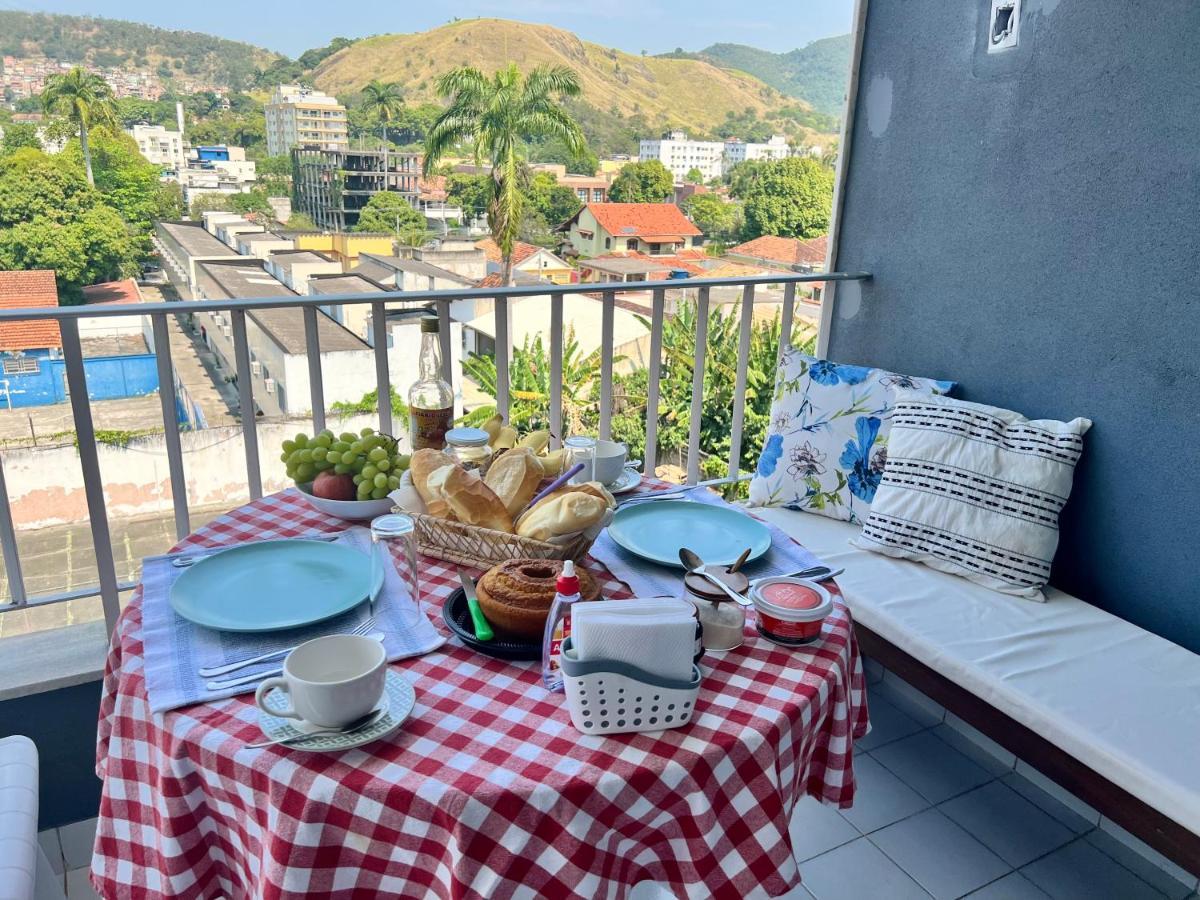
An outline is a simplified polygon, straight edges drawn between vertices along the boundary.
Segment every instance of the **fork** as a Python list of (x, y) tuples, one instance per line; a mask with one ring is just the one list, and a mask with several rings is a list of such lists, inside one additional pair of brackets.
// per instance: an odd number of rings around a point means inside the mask
[[(262, 670), (246, 675), (220, 680), (210, 680), (205, 682), (206, 689), (210, 691), (220, 691), (253, 683), (272, 677), (280, 676), (283, 672), (282, 666), (270, 669)], [(363, 637), (383, 643), (385, 635), (382, 631), (369, 632)]]
[(632, 503), (642, 501), (650, 501), (666, 499), (674, 499), (682, 496), (698, 488), (698, 484), (678, 489), (674, 489), (650, 493), (644, 493), (620, 498), (617, 502), (618, 507)]
[[(218, 677), (258, 663), (266, 662), (289, 653), (296, 648), (294, 646), (218, 666), (202, 667), (198, 669), (198, 674), (203, 677), (208, 678)], [(375, 623), (374, 617), (370, 617), (346, 634), (357, 635), (365, 635), (374, 629)]]

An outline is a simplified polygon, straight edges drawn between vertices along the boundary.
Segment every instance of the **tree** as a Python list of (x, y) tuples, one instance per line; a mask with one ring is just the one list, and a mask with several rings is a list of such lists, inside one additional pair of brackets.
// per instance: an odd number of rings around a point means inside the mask
[(700, 169), (696, 167), (693, 167), (688, 170), (684, 178), (684, 182), (692, 184), (703, 184), (705, 180), (703, 174)]
[(459, 68), (446, 73), (436, 82), (439, 94), (451, 101), (427, 135), (424, 172), (430, 175), (453, 147), (468, 142), (477, 161), (485, 159), (492, 165), (487, 209), (489, 229), (503, 256), (501, 279), (506, 286), (511, 280), (513, 247), (523, 218), (525, 202), (522, 189), (527, 170), (519, 148), (522, 137), (560, 138), (572, 153), (581, 152), (585, 141), (578, 125), (560, 104), (561, 99), (578, 96), (582, 90), (577, 76), (570, 68), (538, 66), (525, 77), (514, 63), (489, 78), (475, 68)]
[(463, 208), (465, 217), (469, 219), (475, 216), (486, 213), (491, 189), (491, 179), (486, 175), (474, 175), (458, 173), (447, 175), (446, 186), (448, 201)]
[(525, 192), (530, 210), (536, 212), (551, 227), (557, 226), (574, 216), (582, 204), (574, 190), (566, 186), (557, 183), (557, 178), (551, 173), (544, 172), (533, 175)]
[(307, 231), (318, 231), (320, 230), (312, 219), (308, 215), (301, 212), (293, 212), (284, 224), (285, 224), (288, 230), (304, 232)]
[(377, 232), (398, 234), (402, 231), (418, 227), (423, 230), (426, 228), (425, 218), (399, 193), (386, 191), (373, 194), (361, 211), (358, 222), (353, 230), (363, 232)]
[(31, 124), (18, 123), (16, 124), (10, 123), (5, 126), (3, 140), (0, 144), (0, 155), (7, 156), (22, 148), (30, 148), (41, 151), (42, 145), (35, 126)]
[(586, 146), (578, 152), (573, 152), (560, 140), (556, 140), (533, 144), (530, 149), (530, 160), (536, 162), (564, 165), (568, 173), (594, 176), (599, 166), (599, 157)]
[(742, 210), (738, 204), (726, 200), (714, 193), (696, 193), (685, 199), (681, 207), (683, 211), (704, 234), (708, 240), (723, 242), (734, 240), (738, 235), (742, 226)]
[[(133, 138), (121, 132), (98, 129), (92, 133), (91, 152), (95, 185), (108, 205), (114, 208), (146, 241), (145, 249), (149, 251), (149, 236), (155, 221), (179, 218), (182, 211), (182, 196), (178, 184), (166, 184), (161, 181), (159, 168), (145, 159), (139, 151)], [(71, 141), (63, 151), (64, 159), (83, 167), (82, 142)]]
[(776, 235), (800, 238), (811, 238), (826, 233), (829, 227), (832, 209), (833, 172), (815, 159), (792, 157), (779, 160), (763, 161), (739, 190), (744, 200), (745, 223), (743, 233), (744, 239), (752, 239), (762, 235)]
[(273, 156), (266, 156), (256, 162), (256, 172), (257, 184), (273, 196), (286, 196), (290, 194), (292, 171), (292, 162), (288, 154)]
[(363, 111), (371, 115), (379, 121), (384, 158), (384, 169), (387, 170), (388, 130), (391, 123), (404, 111), (403, 96), (398, 85), (394, 83), (384, 83), (375, 78), (363, 88), (361, 107)]
[(269, 222), (274, 220), (274, 209), (268, 201), (267, 191), (262, 188), (255, 188), (247, 192), (229, 195), (231, 211), (253, 217), (256, 221)]
[(233, 207), (231, 201), (231, 195), (217, 192), (205, 192), (197, 195), (193, 198), (189, 207), (189, 216), (193, 219), (201, 219), (204, 212), (209, 211), (233, 212)]
[(94, 184), (89, 142), (89, 129), (94, 126), (106, 126), (116, 127), (116, 109), (114, 95), (111, 88), (104, 79), (77, 66), (66, 73), (50, 76), (41, 95), (43, 106), (48, 113), (65, 116), (78, 130), (83, 154), (86, 177), (89, 184)]
[(657, 159), (625, 165), (620, 171), (610, 187), (608, 194), (611, 201), (625, 203), (656, 203), (665, 202), (672, 198), (674, 190), (674, 180), (670, 171)]

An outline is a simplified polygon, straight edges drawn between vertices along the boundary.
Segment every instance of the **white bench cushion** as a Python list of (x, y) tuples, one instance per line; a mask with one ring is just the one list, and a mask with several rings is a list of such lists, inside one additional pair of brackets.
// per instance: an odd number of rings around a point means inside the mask
[(848, 544), (860, 529), (848, 523), (775, 507), (752, 512), (781, 528), (833, 567), (846, 567), (837, 580), (856, 620), (920, 661), (1033, 730), (1098, 773), (1193, 832), (1200, 835), (1200, 656), (1056, 589), (1046, 588), (1046, 604), (1030, 603), (915, 563), (859, 550)]

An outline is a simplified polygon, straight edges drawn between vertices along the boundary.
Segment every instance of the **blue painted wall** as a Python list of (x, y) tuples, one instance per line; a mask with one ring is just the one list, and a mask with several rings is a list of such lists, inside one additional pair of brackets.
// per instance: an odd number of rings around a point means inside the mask
[[(108, 357), (85, 358), (85, 369), (89, 399), (100, 400), (141, 396), (155, 392), (159, 388), (155, 354)], [(51, 359), (47, 350), (30, 351), (25, 355), (40, 358), (38, 373), (0, 375), (0, 406), (8, 407), (10, 399), (12, 407), (28, 407), (67, 401), (64, 377), (65, 365), (62, 359)], [(6, 380), (8, 395), (4, 395)]]
[(1094, 419), (1063, 522), (1054, 583), (1106, 609), (1200, 653), (1200, 592), (1195, 573), (1200, 450), (1196, 389), (1200, 379), (1200, 5), (1192, 0), (1132, 4), (1124, 0), (1025, 0), (1020, 47), (1006, 55), (985, 55), (988, 0), (911, 0), (869, 4), (837, 269), (870, 271), (876, 277), (860, 291), (840, 292), (831, 332), (831, 357), (960, 381), (964, 397), (1041, 417)]

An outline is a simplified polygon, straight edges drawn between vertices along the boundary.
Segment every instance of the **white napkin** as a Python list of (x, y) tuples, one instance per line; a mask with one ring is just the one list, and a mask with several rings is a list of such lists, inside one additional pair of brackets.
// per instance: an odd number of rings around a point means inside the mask
[(682, 599), (654, 599), (598, 601), (573, 604), (571, 610), (571, 636), (576, 655), (581, 661), (609, 660), (630, 664), (662, 678), (685, 681), (691, 678), (695, 645), (696, 623), (693, 605)]

